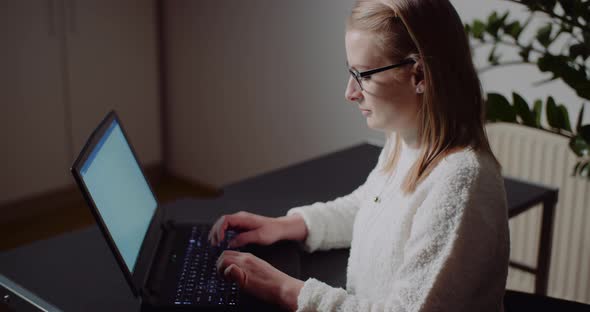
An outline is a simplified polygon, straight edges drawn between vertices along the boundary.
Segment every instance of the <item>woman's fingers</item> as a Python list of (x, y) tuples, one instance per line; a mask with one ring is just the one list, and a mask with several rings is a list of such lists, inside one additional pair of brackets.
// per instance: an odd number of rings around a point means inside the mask
[(209, 239), (212, 245), (216, 245), (225, 238), (225, 231), (229, 228), (253, 229), (259, 226), (259, 221), (260, 216), (250, 213), (242, 211), (229, 215), (225, 215), (218, 219), (218, 220), (212, 228), (209, 234)]
[(253, 231), (244, 232), (239, 234), (235, 237), (229, 242), (229, 247), (232, 248), (237, 248), (241, 247), (250, 243), (259, 243), (261, 242), (260, 235), (260, 231), (256, 230), (251, 230)]
[(260, 222), (259, 222), (261, 217), (257, 215), (243, 211), (242, 211), (226, 216), (225, 221), (222, 226), (221, 230), (225, 231), (228, 227), (235, 228), (250, 229), (254, 228), (258, 226)]
[(216, 245), (219, 240), (218, 237), (218, 233), (219, 233), (218, 229), (225, 221), (226, 215), (224, 215), (218, 219), (214, 224), (211, 229), (208, 236), (208, 239), (212, 245)]
[(224, 250), (220, 255), (216, 261), (216, 269), (219, 274), (222, 274), (227, 267), (232, 264), (236, 264), (236, 258), (239, 254), (240, 253), (235, 251), (229, 250)]
[(227, 280), (234, 281), (241, 287), (246, 284), (245, 283), (246, 275), (244, 271), (235, 264), (230, 264), (224, 271), (224, 276)]
[(248, 278), (246, 273), (242, 266), (246, 266), (253, 261), (248, 261), (247, 258), (252, 256), (251, 254), (245, 253), (229, 250), (224, 250), (219, 257), (216, 262), (216, 267), (218, 274), (222, 275), (227, 279), (237, 282), (240, 287), (245, 287), (247, 283)]
[(236, 283), (246, 292), (265, 301), (282, 304), (281, 289), (284, 285), (290, 282), (293, 278), (280, 271), (267, 262), (250, 253), (246, 253), (229, 250), (225, 250), (217, 260), (216, 267), (218, 274), (222, 275), (225, 279)]

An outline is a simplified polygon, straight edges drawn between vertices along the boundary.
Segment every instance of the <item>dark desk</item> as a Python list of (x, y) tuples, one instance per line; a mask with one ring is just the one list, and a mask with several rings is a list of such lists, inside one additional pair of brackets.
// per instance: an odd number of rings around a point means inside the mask
[[(366, 179), (367, 175), (376, 164), (380, 148), (369, 144), (364, 144), (358, 146), (259, 176), (241, 182), (224, 188), (226, 198), (250, 200), (260, 198), (288, 199), (295, 205), (310, 203), (314, 201), (326, 201), (351, 192)], [(539, 204), (543, 205), (542, 219), (536, 268), (514, 261), (509, 262), (513, 267), (535, 275), (535, 294), (546, 295), (551, 253), (554, 213), (559, 190), (512, 178), (504, 177), (510, 219)]]
[(509, 218), (514, 217), (524, 212), (538, 204), (542, 204), (542, 217), (537, 260), (537, 264), (535, 268), (515, 261), (510, 261), (510, 265), (516, 268), (535, 275), (535, 294), (542, 295), (546, 295), (547, 291), (551, 254), (555, 208), (558, 198), (558, 190), (556, 189), (508, 178), (504, 179), (509, 209)]
[[(137, 311), (140, 305), (134, 299), (107, 246), (96, 227), (67, 234), (0, 254), (0, 272), (51, 303), (66, 311)], [(168, 206), (167, 215), (170, 219), (212, 221), (222, 214), (245, 210), (269, 216), (282, 216), (291, 207), (329, 200), (349, 193), (364, 182), (371, 169), (375, 166), (380, 147), (364, 144), (265, 174), (225, 187), (223, 197), (216, 200), (182, 200)], [(333, 286), (344, 287), (346, 282), (347, 249), (302, 254), (301, 279), (315, 277)], [(511, 217), (545, 199), (547, 213), (542, 225), (551, 228), (550, 220), (553, 210), (551, 203), (556, 200), (557, 191), (529, 185), (508, 178), (507, 187)], [(551, 236), (547, 235), (549, 239), (542, 240), (545, 250), (550, 250)], [(549, 259), (540, 261), (548, 266)]]

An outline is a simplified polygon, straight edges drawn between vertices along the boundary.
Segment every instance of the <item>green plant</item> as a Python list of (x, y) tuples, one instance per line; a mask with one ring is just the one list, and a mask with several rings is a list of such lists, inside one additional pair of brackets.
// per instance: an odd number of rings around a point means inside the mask
[[(551, 73), (551, 78), (532, 83), (538, 85), (559, 79), (575, 91), (580, 98), (590, 101), (590, 23), (590, 0), (507, 0), (527, 7), (530, 15), (523, 21), (510, 18), (508, 10), (501, 14), (493, 11), (484, 22), (477, 19), (465, 25), (466, 32), (478, 45), (473, 47), (492, 46), (487, 59), (489, 66), (479, 69), (480, 73), (494, 68), (524, 64), (536, 65), (541, 72)], [(499, 121), (515, 123), (553, 133), (569, 138), (569, 147), (579, 157), (571, 175), (590, 178), (590, 125), (582, 125), (585, 103), (582, 103), (575, 127), (571, 125), (568, 111), (564, 105), (556, 103), (555, 99), (550, 96), (544, 101), (540, 99), (534, 100), (532, 110), (524, 98), (514, 91), (511, 102), (501, 94), (489, 92), (486, 96), (487, 111), (486, 118), (490, 123)], [(534, 36), (526, 41), (521, 34), (530, 27), (530, 23), (536, 13), (544, 14), (549, 17), (548, 22), (537, 28)], [(499, 46), (515, 49), (518, 53), (518, 58), (506, 60), (496, 51)], [(545, 108), (548, 127), (544, 127), (541, 123), (542, 110)], [(560, 46), (559, 53), (550, 52), (550, 47), (553, 51)]]

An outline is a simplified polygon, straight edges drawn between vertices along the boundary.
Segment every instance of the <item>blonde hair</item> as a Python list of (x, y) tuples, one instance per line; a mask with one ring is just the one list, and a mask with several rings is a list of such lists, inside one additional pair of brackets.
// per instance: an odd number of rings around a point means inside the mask
[[(418, 186), (444, 157), (463, 148), (469, 148), (489, 154), (500, 170), (501, 166), (491, 150), (485, 130), (485, 106), (482, 94), (481, 84), (474, 67), (468, 40), (459, 16), (448, 0), (357, 0), (347, 23), (347, 31), (352, 29), (370, 32), (376, 36), (378, 45), (386, 58), (393, 62), (408, 58), (420, 60), (426, 87), (422, 97), (422, 104), (418, 113), (418, 137), (421, 149), (418, 159), (410, 169), (402, 184), (402, 191), (407, 194), (414, 192)], [(392, 173), (395, 169), (401, 145), (398, 133), (394, 145), (382, 171)], [(388, 134), (387, 140), (389, 144), (392, 139)]]

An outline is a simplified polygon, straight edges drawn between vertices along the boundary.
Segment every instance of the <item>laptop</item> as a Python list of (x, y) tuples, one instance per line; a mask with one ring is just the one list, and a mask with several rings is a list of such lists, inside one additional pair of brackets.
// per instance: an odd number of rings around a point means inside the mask
[(1, 274), (0, 275), (0, 311), (34, 312), (63, 312), (60, 309), (52, 305), (7, 277)]
[[(229, 249), (227, 242), (239, 233), (239, 229), (229, 229), (226, 233), (226, 239), (218, 246), (211, 246), (207, 240), (212, 221), (189, 223), (166, 219), (166, 207), (159, 204), (144, 174), (117, 114), (111, 110), (92, 133), (72, 166), (71, 171), (116, 261), (132, 292), (141, 302), (142, 310), (205, 311), (234, 311), (273, 310), (278, 307), (260, 301), (244, 292), (236, 283), (227, 281), (215, 271), (215, 262), (223, 250)], [(246, 246), (236, 250), (252, 253), (265, 260), (278, 269), (294, 277), (299, 275), (299, 251), (297, 243), (284, 241), (268, 246)], [(210, 209), (216, 209), (213, 203)]]

